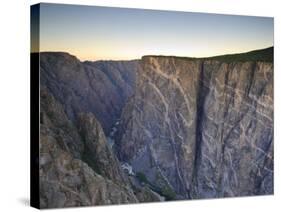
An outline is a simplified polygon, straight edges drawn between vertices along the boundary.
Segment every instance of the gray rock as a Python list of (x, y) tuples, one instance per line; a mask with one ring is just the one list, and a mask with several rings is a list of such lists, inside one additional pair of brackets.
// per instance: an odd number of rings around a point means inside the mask
[[(80, 114), (81, 123), (77, 129), (64, 112), (63, 107), (43, 86), (40, 93), (41, 115), (40, 136), (40, 208), (51, 208), (94, 205), (134, 203), (139, 202), (134, 194), (129, 182), (124, 176), (121, 169), (118, 161), (111, 151), (111, 149), (107, 147), (104, 134), (100, 125), (92, 114)], [(92, 157), (85, 160), (85, 152), (93, 153)], [(102, 173), (97, 173), (95, 167), (90, 166), (93, 164), (98, 164), (98, 170)]]
[(176, 194), (188, 198), (207, 198), (237, 196), (269, 194), (273, 194), (273, 64), (266, 62), (237, 62), (227, 63), (211, 60), (197, 60), (185, 58), (147, 56), (142, 59), (142, 71), (138, 71), (136, 90), (135, 94), (124, 107), (116, 141), (118, 154), (121, 161), (129, 162), (133, 167), (135, 171), (145, 173), (149, 182), (159, 187), (172, 189)]
[(273, 194), (273, 63), (266, 60), (260, 62), (241, 55), (222, 57), (200, 59), (156, 56), (145, 56), (139, 61), (112, 61), (82, 62), (67, 53), (49, 53), (40, 54), (40, 205), (45, 208), (147, 202), (180, 199), (193, 199)]
[(82, 112), (85, 113), (90, 112), (94, 114), (102, 125), (107, 136), (116, 119), (120, 117), (121, 111), (128, 97), (129, 97), (133, 94), (135, 83), (135, 76), (138, 66), (138, 61), (109, 61), (87, 62), (81, 62), (75, 57), (67, 53), (59, 52), (44, 52), (40, 54), (40, 81), (41, 85), (46, 87), (63, 106), (66, 113), (70, 120), (76, 120), (78, 114)]

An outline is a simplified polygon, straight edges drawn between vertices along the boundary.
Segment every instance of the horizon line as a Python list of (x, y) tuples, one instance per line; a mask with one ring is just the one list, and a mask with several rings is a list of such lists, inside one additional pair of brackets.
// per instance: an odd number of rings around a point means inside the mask
[(239, 52), (234, 52), (223, 54), (218, 54), (207, 56), (202, 57), (186, 56), (171, 55), (157, 54), (145, 54), (140, 57), (141, 58), (121, 59), (109, 59), (111, 58), (105, 59), (101, 59), (93, 60), (87, 59), (83, 60), (81, 59), (76, 55), (72, 53), (67, 51), (63, 51), (57, 50), (58, 51), (47, 50), (36, 52), (31, 51), (30, 53), (61, 53), (68, 54), (77, 58), (79, 61), (84, 62), (88, 62), (107, 61), (129, 61), (140, 60), (144, 57), (171, 57), (184, 58), (201, 59), (205, 59), (217, 57), (221, 56), (225, 56), (232, 55), (250, 53), (256, 51), (269, 49), (272, 48), (274, 49), (274, 45), (269, 46), (264, 48), (253, 49), (245, 51)]

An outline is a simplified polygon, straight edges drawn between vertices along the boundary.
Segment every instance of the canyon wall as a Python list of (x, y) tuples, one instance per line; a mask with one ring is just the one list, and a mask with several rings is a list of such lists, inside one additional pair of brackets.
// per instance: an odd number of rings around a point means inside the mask
[(225, 62), (214, 60), (205, 60), (185, 58), (146, 56), (141, 61), (142, 71), (138, 72), (135, 95), (130, 99), (123, 111), (118, 138), (118, 155), (120, 159), (131, 164), (135, 171), (144, 173), (149, 181), (161, 190), (167, 190), (175, 198), (206, 198), (268, 194), (273, 193), (273, 64), (269, 62)]
[(112, 61), (82, 62), (68, 53), (56, 52), (40, 53), (40, 204), (41, 208), (133, 203), (183, 199), (193, 199), (273, 194), (273, 48), (252, 53), (198, 59), (167, 56), (144, 56), (141, 60), (125, 61)]
[[(43, 53), (40, 58), (40, 148), (39, 165), (40, 187), (40, 208), (53, 208), (79, 206), (118, 204), (161, 201), (161, 197), (146, 186), (140, 187), (132, 186), (131, 179), (124, 171), (120, 163), (108, 142), (105, 132), (114, 122), (115, 118), (120, 116), (120, 109), (126, 100), (127, 95), (131, 94), (134, 81), (133, 76), (136, 72), (123, 70), (125, 75), (121, 78), (118, 66), (122, 66), (121, 62), (112, 62), (117, 68), (110, 68), (113, 72), (110, 78), (116, 78), (115, 83), (100, 70), (94, 68), (95, 64), (82, 63), (73, 56), (66, 53)], [(129, 68), (132, 64), (129, 60), (124, 66)], [(108, 62), (109, 67), (115, 66)], [(95, 95), (100, 92), (102, 96)], [(112, 109), (111, 104), (116, 104)], [(97, 120), (96, 116), (101, 118)]]
[(75, 120), (80, 112), (91, 112), (96, 116), (102, 125), (106, 134), (108, 134), (115, 120), (119, 117), (123, 107), (128, 98), (133, 94), (135, 85), (135, 78), (136, 70), (138, 67), (138, 61), (113, 61), (81, 62), (74, 56), (67, 53), (59, 52), (44, 52), (40, 54), (40, 81), (41, 85), (46, 87), (63, 106), (67, 115), (71, 120)]

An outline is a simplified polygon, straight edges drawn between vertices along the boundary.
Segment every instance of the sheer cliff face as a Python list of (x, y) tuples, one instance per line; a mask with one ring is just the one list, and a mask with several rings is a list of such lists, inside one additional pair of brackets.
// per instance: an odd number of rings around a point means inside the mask
[(273, 63), (259, 62), (236, 62), (226, 63), (209, 60), (195, 60), (170, 57), (158, 57), (148, 56), (143, 58), (141, 62), (142, 70), (138, 72), (135, 95), (128, 102), (123, 110), (117, 145), (119, 159), (130, 162), (136, 171), (144, 173), (149, 181), (161, 189), (168, 188), (176, 194), (178, 198), (207, 198), (267, 194), (273, 194)]
[(80, 62), (77, 58), (66, 53), (52, 53), (40, 54), (40, 207), (45, 208), (130, 203), (183, 199), (190, 199), (273, 194), (273, 63), (254, 59), (248, 59), (250, 54), (200, 59), (154, 56), (144, 56), (141, 60), (129, 61), (119, 61)]

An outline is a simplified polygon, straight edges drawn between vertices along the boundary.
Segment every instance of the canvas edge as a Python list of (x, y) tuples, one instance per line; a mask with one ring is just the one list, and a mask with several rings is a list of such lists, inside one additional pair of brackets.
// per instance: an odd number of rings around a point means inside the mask
[(40, 58), (39, 53), (39, 44), (40, 34), (39, 36), (40, 28), (40, 4), (34, 4), (36, 5), (31, 5), (30, 10), (30, 42), (31, 46), (30, 61), (30, 206), (39, 209), (40, 207), (40, 197), (39, 186), (40, 182), (39, 175), (39, 141), (40, 137), (39, 132), (39, 110), (40, 112), (39, 96), (40, 92), (39, 91), (39, 62)]

